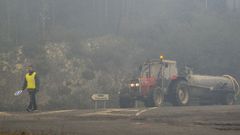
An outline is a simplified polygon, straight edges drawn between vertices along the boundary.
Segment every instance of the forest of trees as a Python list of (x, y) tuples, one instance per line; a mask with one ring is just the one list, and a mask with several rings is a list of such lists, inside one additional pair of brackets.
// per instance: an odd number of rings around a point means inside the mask
[(27, 94), (17, 97), (13, 96), (14, 91), (20, 89), (23, 81), (23, 76), (25, 72), (24, 67), (26, 63), (33, 63), (39, 73), (41, 84), (41, 89), (38, 95), (38, 100), (39, 104), (42, 109), (48, 109), (87, 108), (91, 107), (90, 95), (94, 93), (107, 93), (111, 95), (111, 101), (108, 106), (117, 106), (118, 91), (124, 87), (126, 83), (132, 76), (134, 70), (147, 59), (158, 58), (160, 53), (164, 54), (167, 59), (177, 60), (179, 69), (187, 65), (193, 68), (195, 73), (218, 75), (229, 74), (240, 80), (240, 26), (240, 0), (10, 0), (0, 0), (0, 106), (0, 110), (22, 110), (26, 104), (28, 99)]

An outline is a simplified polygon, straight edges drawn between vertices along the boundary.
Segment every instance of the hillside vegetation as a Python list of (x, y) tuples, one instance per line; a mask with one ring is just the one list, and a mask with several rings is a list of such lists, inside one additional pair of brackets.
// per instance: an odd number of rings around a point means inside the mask
[(26, 104), (28, 99), (27, 93), (14, 98), (13, 93), (21, 87), (25, 70), (26, 63), (33, 63), (39, 73), (41, 84), (41, 89), (38, 95), (38, 101), (41, 108), (46, 109), (90, 108), (93, 104), (89, 96), (94, 93), (107, 93), (111, 95), (111, 101), (108, 106), (116, 107), (117, 103), (118, 91), (123, 88), (126, 83), (132, 76), (137, 67), (147, 59), (158, 58), (160, 53), (164, 54), (167, 59), (177, 60), (179, 69), (187, 65), (192, 67), (196, 73), (216, 75), (229, 74), (239, 79), (240, 71), (240, 65), (239, 61), (240, 57), (240, 6), (230, 0), (211, 0), (206, 6), (205, 0), (94, 0), (12, 0), (0, 0), (0, 7), (0, 110), (22, 110)]

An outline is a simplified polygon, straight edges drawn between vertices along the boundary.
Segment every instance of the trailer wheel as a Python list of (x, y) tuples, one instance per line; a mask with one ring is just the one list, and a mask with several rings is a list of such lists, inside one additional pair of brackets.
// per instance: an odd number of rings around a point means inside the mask
[(173, 97), (172, 101), (173, 105), (184, 106), (184, 105), (188, 105), (189, 103), (190, 96), (189, 92), (189, 88), (186, 81), (184, 80), (179, 80), (181, 81), (177, 81), (174, 86), (173, 89), (173, 93), (172, 91), (173, 96), (171, 97)]
[(225, 105), (233, 105), (235, 101), (234, 94), (232, 93), (227, 93), (227, 94), (223, 96), (222, 104)]
[(135, 105), (135, 100), (134, 100), (129, 97), (120, 97), (119, 100), (119, 104), (120, 108), (133, 108)]

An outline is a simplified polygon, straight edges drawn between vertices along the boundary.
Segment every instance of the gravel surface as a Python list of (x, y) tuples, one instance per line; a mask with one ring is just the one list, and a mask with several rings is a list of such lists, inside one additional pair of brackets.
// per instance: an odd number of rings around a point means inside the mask
[(22, 112), (0, 112), (0, 135), (53, 135), (51, 134), (59, 135), (73, 135), (77, 134), (86, 135), (127, 135), (149, 135), (153, 134), (164, 135), (202, 135), (206, 134), (211, 135), (240, 135), (240, 105), (235, 105), (233, 106), (198, 106), (176, 107), (145, 108), (121, 109), (109, 109), (93, 111), (95, 110), (67, 110), (36, 112), (32, 113)]

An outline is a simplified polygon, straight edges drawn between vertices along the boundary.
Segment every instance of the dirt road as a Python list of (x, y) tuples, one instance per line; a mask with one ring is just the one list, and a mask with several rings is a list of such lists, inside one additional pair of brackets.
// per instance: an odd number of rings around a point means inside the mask
[(66, 134), (70, 135), (74, 134), (89, 135), (131, 135), (149, 135), (153, 134), (168, 135), (202, 135), (206, 134), (213, 135), (240, 135), (240, 105), (236, 105), (234, 106), (200, 106), (178, 107), (143, 108), (123, 109), (108, 109), (95, 111), (91, 110), (70, 110), (50, 111), (30, 113), (24, 112), (0, 112), (0, 134), (6, 135), (7, 134), (22, 135), (33, 134), (46, 135), (59, 134), (64, 135)]

